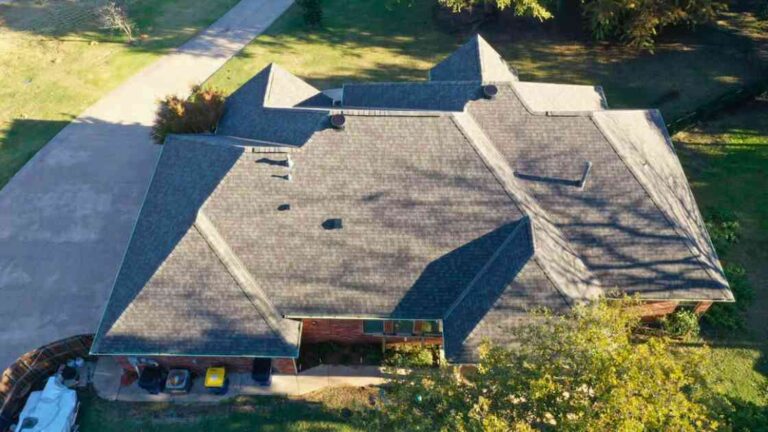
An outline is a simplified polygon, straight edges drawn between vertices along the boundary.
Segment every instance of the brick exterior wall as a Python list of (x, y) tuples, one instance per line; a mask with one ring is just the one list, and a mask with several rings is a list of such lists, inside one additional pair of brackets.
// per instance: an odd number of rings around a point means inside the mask
[[(412, 342), (437, 343), (442, 343), (442, 337), (431, 337), (411, 336), (407, 337), (391, 335), (368, 335), (363, 332), (363, 320), (349, 319), (304, 319), (302, 329), (302, 344), (306, 343), (335, 342), (345, 344), (368, 343), (381, 343), (383, 339), (387, 344), (392, 344)], [(393, 327), (392, 322), (386, 320), (384, 327), (385, 332), (393, 332)], [(421, 327), (419, 322), (415, 322), (414, 331), (418, 333)]]
[(272, 360), (273, 373), (277, 374), (281, 374), (296, 375), (297, 371), (295, 359), (289, 358), (277, 358)]
[(302, 343), (336, 342), (345, 344), (364, 343), (375, 343), (381, 341), (381, 337), (363, 334), (363, 320), (320, 319), (304, 319), (302, 327)]
[(652, 321), (674, 312), (678, 306), (678, 302), (674, 301), (650, 301), (638, 306), (639, 312), (644, 321)]
[[(225, 366), (228, 372), (251, 373), (253, 359), (245, 357), (194, 357), (156, 356), (154, 357), (141, 357), (153, 360), (166, 369), (179, 368), (188, 369), (195, 374), (199, 376), (203, 376), (207, 368), (213, 366)], [(295, 374), (294, 358), (277, 358), (272, 360), (273, 364), (273, 373)], [(116, 356), (115, 359), (122, 368), (129, 371), (136, 371), (125, 356)]]
[(696, 314), (701, 315), (703, 314), (712, 306), (713, 302), (711, 301), (704, 301), (696, 304), (694, 311)]
[[(640, 314), (644, 321), (652, 321), (672, 313), (680, 306), (680, 303), (676, 301), (649, 301), (638, 307)], [(693, 309), (698, 315), (704, 314), (711, 306), (714, 303), (710, 301), (703, 301), (696, 303)]]

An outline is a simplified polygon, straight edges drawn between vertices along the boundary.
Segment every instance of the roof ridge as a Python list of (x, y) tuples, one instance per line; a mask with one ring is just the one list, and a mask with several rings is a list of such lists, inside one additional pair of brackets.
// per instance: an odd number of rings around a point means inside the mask
[[(550, 222), (544, 209), (517, 184), (511, 168), (504, 157), (493, 144), (469, 113), (462, 112), (453, 114), (454, 123), (490, 170), (522, 213), (531, 217), (534, 244), (539, 243), (540, 247), (535, 247), (534, 257), (558, 290), (571, 302), (594, 299), (603, 294), (603, 290), (598, 280), (574, 250), (560, 229)], [(539, 251), (559, 255), (556, 263), (550, 263), (551, 260), (538, 260)]]
[(284, 333), (283, 319), (264, 291), (260, 288), (247, 268), (227, 243), (211, 221), (202, 210), (198, 211), (193, 225), (236, 282), (250, 302), (277, 336), (286, 343), (289, 339)]
[(513, 230), (494, 252), (492, 256), (487, 261), (457, 298), (449, 307), (445, 313), (443, 319), (447, 319), (461, 302), (465, 299), (477, 282), (487, 271), (491, 266), (501, 255), (504, 248), (513, 240), (517, 239), (519, 234), (524, 230), (522, 234), (527, 233), (530, 235), (529, 243), (530, 247), (530, 253), (529, 257), (534, 255), (535, 249), (530, 218), (528, 215), (524, 215), (518, 222)]

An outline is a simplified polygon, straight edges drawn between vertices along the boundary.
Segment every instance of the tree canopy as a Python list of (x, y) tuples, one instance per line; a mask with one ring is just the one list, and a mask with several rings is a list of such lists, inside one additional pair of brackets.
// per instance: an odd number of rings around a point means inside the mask
[[(717, 12), (725, 8), (725, 3), (717, 0), (580, 0), (583, 16), (593, 36), (599, 40), (620, 40), (637, 47), (652, 48), (657, 35), (662, 28), (670, 25), (681, 24), (693, 25), (711, 21)], [(438, 0), (440, 4), (450, 8), (455, 12), (471, 9), (479, 5), (498, 8), (500, 10), (511, 8), (516, 15), (533, 17), (542, 21), (553, 17), (553, 10), (557, 2), (550, 0)]]
[(698, 372), (708, 357), (705, 350), (675, 349), (665, 337), (652, 336), (637, 340), (635, 334), (641, 323), (624, 301), (612, 302), (604, 301), (594, 305), (577, 307), (565, 317), (539, 313), (532, 323), (523, 326), (515, 333), (520, 345), (512, 349), (483, 345), (476, 372), (460, 374), (456, 368), (418, 370), (398, 377), (386, 391), (378, 420), (383, 430), (434, 431), (522, 431), (545, 430), (570, 431), (612, 430), (631, 431), (704, 431), (718, 429), (717, 416), (710, 410), (702, 376)]

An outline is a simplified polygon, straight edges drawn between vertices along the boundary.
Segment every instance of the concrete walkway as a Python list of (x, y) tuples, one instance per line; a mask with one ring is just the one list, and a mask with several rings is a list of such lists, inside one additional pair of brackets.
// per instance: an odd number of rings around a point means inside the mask
[(175, 51), (149, 66), (103, 98), (65, 128), (16, 174), (0, 193), (0, 316), (4, 322), (0, 329), (0, 370), (4, 369), (20, 355), (47, 343), (73, 335), (94, 332), (100, 319), (159, 154), (159, 147), (151, 143), (149, 132), (158, 100), (168, 94), (188, 95), (190, 86), (204, 81), (287, 9), (292, 0), (243, 0), (210, 27)]
[(230, 385), (228, 393), (222, 396), (210, 394), (203, 386), (201, 378), (194, 379), (190, 394), (172, 395), (164, 393), (153, 395), (138, 387), (136, 382), (124, 387), (120, 387), (120, 380), (123, 370), (111, 357), (100, 357), (93, 375), (93, 386), (99, 397), (107, 400), (133, 402), (168, 402), (191, 403), (212, 403), (243, 395), (280, 395), (297, 396), (326, 388), (347, 386), (358, 387), (384, 384), (387, 375), (379, 366), (337, 366), (323, 365), (306, 370), (297, 375), (273, 375), (271, 385), (267, 387), (260, 386), (254, 383), (248, 373), (229, 373)]

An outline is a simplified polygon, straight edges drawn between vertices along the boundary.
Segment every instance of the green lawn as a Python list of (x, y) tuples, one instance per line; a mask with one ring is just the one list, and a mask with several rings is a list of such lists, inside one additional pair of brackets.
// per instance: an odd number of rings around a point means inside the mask
[(0, 188), (4, 185), (16, 171), (72, 119), (110, 90), (170, 49), (178, 46), (222, 15), (238, 0), (132, 0), (128, 2), (130, 15), (136, 23), (138, 35), (144, 35), (141, 42), (129, 46), (121, 35), (99, 30), (93, 9), (105, 0), (17, 0), (0, 6)]
[(734, 212), (742, 228), (742, 239), (720, 259), (744, 265), (755, 292), (755, 303), (749, 312), (749, 333), (740, 337), (747, 339), (768, 340), (768, 95), (738, 110), (723, 115), (689, 131), (678, 133), (674, 138), (698, 203), (705, 212), (710, 208)]
[[(596, 44), (574, 37), (561, 36), (557, 32), (541, 30), (539, 26), (491, 24), (480, 28), (481, 32), (520, 73), (521, 79), (580, 84), (601, 84), (612, 107), (661, 107), (668, 121), (733, 88), (761, 77), (764, 65), (757, 61), (756, 39), (768, 29), (768, 23), (756, 21), (738, 21), (736, 14), (723, 15), (721, 25), (700, 28), (696, 33), (683, 32), (664, 37), (653, 54)], [(235, 89), (268, 63), (275, 62), (320, 88), (338, 86), (345, 82), (378, 80), (386, 81), (424, 79), (428, 69), (466, 40), (467, 35), (446, 33), (432, 18), (433, 1), (394, 2), (371, 0), (324, 0), (325, 28), (317, 31), (306, 31), (299, 8), (295, 6), (209, 80), (210, 84), (228, 91)]]
[(376, 388), (340, 388), (317, 392), (298, 399), (279, 397), (242, 397), (232, 401), (214, 405), (198, 405), (106, 402), (89, 393), (81, 396), (82, 404), (79, 419), (80, 431), (85, 432), (197, 432), (220, 431), (224, 432), (281, 431), (299, 432), (310, 431), (324, 431), (355, 432), (364, 430), (351, 425), (350, 414), (367, 409), (369, 397), (377, 393)]
[(747, 333), (712, 341), (717, 345), (757, 341), (753, 348), (736, 348), (718, 347), (713, 349), (713, 368), (709, 373), (713, 390), (729, 399), (740, 416), (756, 418), (759, 412), (766, 424), (760, 429), (753, 423), (747, 423), (755, 430), (768, 430), (768, 311), (768, 199), (768, 99), (763, 98), (732, 112), (723, 115), (689, 131), (679, 133), (674, 137), (678, 151), (692, 185), (698, 203), (704, 209), (713, 208), (735, 212), (743, 231), (741, 240), (729, 250), (723, 260), (744, 265), (755, 292), (755, 299), (747, 318)]

